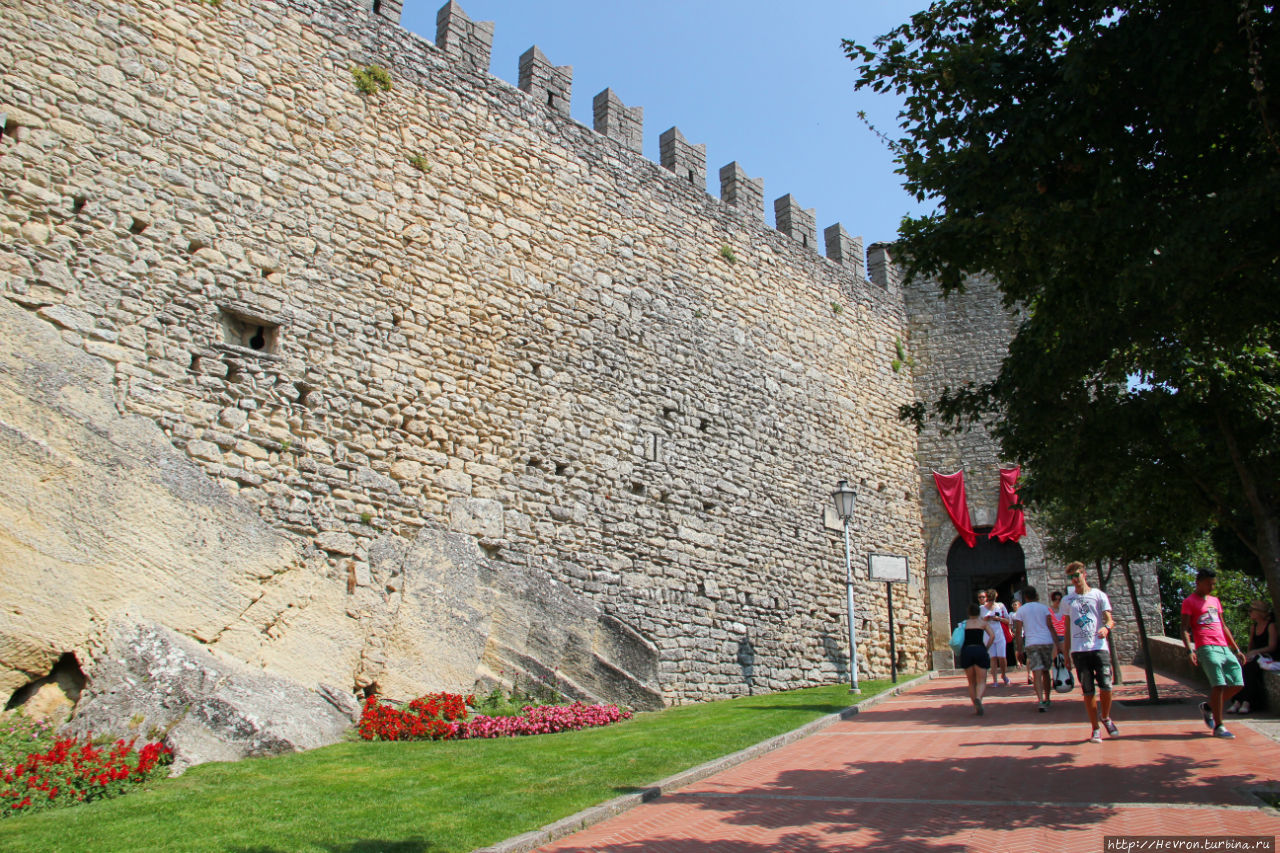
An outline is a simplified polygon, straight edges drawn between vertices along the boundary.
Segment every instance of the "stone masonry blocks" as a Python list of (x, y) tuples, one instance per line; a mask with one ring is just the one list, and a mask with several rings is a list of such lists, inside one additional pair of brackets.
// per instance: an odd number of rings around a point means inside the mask
[(689, 143), (677, 127), (672, 127), (660, 135), (660, 164), (676, 174), (682, 182), (686, 180), (691, 185), (705, 192), (706, 186), (706, 144), (693, 145)]
[(763, 220), (764, 210), (764, 178), (751, 179), (735, 160), (720, 169), (721, 199), (727, 204), (737, 208), (752, 218)]
[(643, 153), (643, 107), (626, 107), (619, 97), (610, 88), (606, 88), (596, 95), (593, 101), (594, 127), (596, 131), (621, 143), (624, 147), (637, 153)]
[(529, 48), (519, 59), (519, 80), (518, 87), (549, 108), (567, 116), (570, 111), (572, 76), (572, 66), (554, 66), (536, 45)]
[[(653, 644), (663, 698), (674, 703), (831, 682), (848, 677), (848, 661), (831, 638), (843, 636), (844, 587), (813, 580), (838, 575), (844, 543), (823, 525), (824, 484), (851, 474), (863, 485), (854, 550), (908, 555), (913, 582), (893, 591), (902, 668), (927, 667), (927, 607), (916, 435), (896, 414), (917, 395), (910, 374), (890, 370), (885, 347), (908, 335), (902, 296), (877, 287), (742, 210), (706, 196), (705, 150), (669, 131), (660, 167), (619, 151), (619, 144), (571, 120), (554, 120), (531, 98), (485, 72), (491, 26), (470, 24), (455, 3), (442, 10), (439, 45), (371, 18), (364, 0), (245, 0), (192, 19), (201, 36), (197, 52), (169, 27), (173, 0), (130, 0), (130, 23), (155, 37), (123, 41), (107, 0), (51, 0), (0, 4), (0, 28), (24, 35), (5, 44), (11, 90), (0, 105), (25, 135), (0, 135), (0, 185), (14, 188), (0, 207), (0, 297), (34, 307), (64, 338), (114, 366), (119, 407), (153, 422), (218, 485), (232, 489), (273, 527), (319, 549), (331, 574), (315, 581), (364, 612), (363, 596), (399, 583), (371, 556), (379, 542), (411, 544), (425, 526), (468, 529), (493, 564), (541, 573)], [(861, 675), (881, 678), (889, 668), (884, 585), (857, 578)], [(335, 50), (397, 66), (397, 85), (378, 99), (388, 120), (371, 120)], [(271, 353), (229, 338), (219, 308), (279, 323)], [(411, 131), (433, 167), (419, 172), (393, 156)], [(236, 139), (226, 137), (226, 123), (207, 116), (236, 116)], [(722, 495), (751, 503), (752, 513), (737, 513)], [(332, 127), (348, 127), (351, 139), (334, 144)], [(732, 265), (718, 254), (726, 243), (739, 251)], [(828, 307), (839, 294), (849, 295), (839, 316)]]
[(851, 237), (839, 222), (824, 229), (824, 236), (826, 248), (826, 256), (835, 263), (850, 267), (860, 276), (864, 276), (864, 266), (865, 262), (862, 237)]
[(401, 17), (403, 4), (402, 0), (370, 0), (370, 8), (372, 12), (398, 24)]
[[(438, 10), (436, 45), (461, 65), (472, 70), (485, 72), (489, 71), (494, 30), (494, 22), (476, 22), (469, 19), (459, 4), (451, 0)], [(395, 0), (396, 6), (400, 5), (399, 0)], [(384, 4), (392, 0), (381, 0)]]
[(816, 223), (816, 213), (814, 209), (803, 209), (795, 198), (789, 193), (775, 200), (774, 204), (777, 230), (791, 237), (813, 251), (817, 252)]
[(885, 243), (875, 243), (869, 249), (867, 253), (868, 276), (870, 280), (891, 292), (900, 292), (902, 281), (902, 271), (893, 261), (890, 250), (890, 245)]

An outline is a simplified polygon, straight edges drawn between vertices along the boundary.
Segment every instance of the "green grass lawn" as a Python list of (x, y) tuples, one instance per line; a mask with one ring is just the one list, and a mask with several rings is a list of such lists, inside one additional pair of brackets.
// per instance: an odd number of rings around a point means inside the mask
[(96, 803), (0, 820), (0, 851), (224, 851), (228, 853), (280, 853), (302, 851), (337, 853), (440, 853), (471, 850), (544, 825), (582, 809), (795, 728), (889, 688), (888, 681), (861, 682), (862, 696), (851, 697), (845, 684), (671, 708), (603, 728), (532, 737), (433, 743), (343, 743), (301, 754), (195, 767), (179, 778), (160, 781), (151, 789)]

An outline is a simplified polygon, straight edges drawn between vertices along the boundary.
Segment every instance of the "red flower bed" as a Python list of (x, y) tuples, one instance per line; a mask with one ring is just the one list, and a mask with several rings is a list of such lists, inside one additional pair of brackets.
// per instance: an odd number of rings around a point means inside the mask
[(14, 768), (5, 771), (0, 777), (0, 816), (9, 816), (39, 809), (88, 801), (119, 795), (149, 779), (172, 760), (171, 751), (161, 743), (148, 743), (135, 752), (134, 741), (117, 740), (111, 747), (98, 747), (88, 742), (81, 744), (74, 738), (62, 738), (48, 752), (31, 754)]
[(437, 740), (491, 738), (551, 733), (606, 725), (630, 718), (632, 714), (613, 705), (588, 705), (580, 702), (564, 705), (524, 706), (522, 715), (511, 717), (469, 716), (468, 706), (474, 703), (474, 696), (463, 697), (457, 694), (437, 693), (415, 699), (403, 710), (382, 703), (374, 696), (366, 700), (358, 727), (359, 734), (366, 740)]
[(439, 740), (453, 738), (455, 730), (454, 721), (464, 719), (468, 716), (467, 706), (475, 701), (472, 695), (464, 697), (456, 694), (435, 693), (414, 699), (404, 711), (382, 703), (374, 695), (366, 699), (357, 731), (365, 740)]

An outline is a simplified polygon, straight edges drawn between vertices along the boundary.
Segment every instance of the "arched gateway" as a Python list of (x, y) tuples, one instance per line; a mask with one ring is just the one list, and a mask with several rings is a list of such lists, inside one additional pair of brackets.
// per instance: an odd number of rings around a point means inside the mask
[(1026, 563), (1022, 547), (1017, 542), (1001, 542), (988, 536), (991, 527), (976, 529), (977, 541), (972, 549), (957, 536), (946, 557), (950, 619), (952, 625), (965, 618), (967, 605), (976, 601), (977, 590), (992, 588), (997, 590), (1000, 602), (1011, 608), (1012, 594), (1027, 584)]

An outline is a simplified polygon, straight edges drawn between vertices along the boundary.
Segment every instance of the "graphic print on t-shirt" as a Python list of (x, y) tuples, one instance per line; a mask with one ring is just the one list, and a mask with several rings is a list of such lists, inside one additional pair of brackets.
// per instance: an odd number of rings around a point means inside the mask
[(1092, 636), (1097, 633), (1094, 628), (1095, 621), (1090, 611), (1084, 606), (1079, 606), (1079, 616), (1073, 621), (1073, 625), (1080, 629), (1080, 636)]
[(1216, 607), (1212, 604), (1207, 604), (1199, 616), (1198, 623), (1201, 627), (1205, 627), (1215, 625), (1221, 621)]

